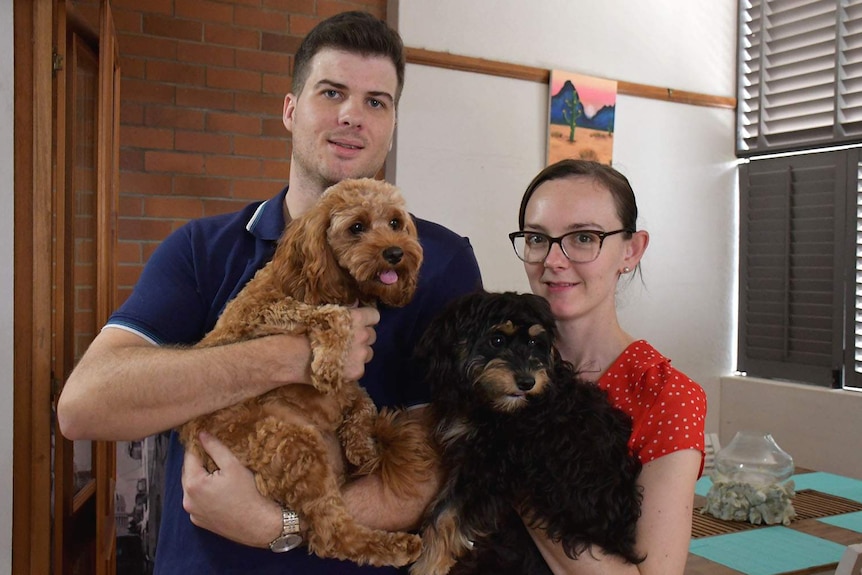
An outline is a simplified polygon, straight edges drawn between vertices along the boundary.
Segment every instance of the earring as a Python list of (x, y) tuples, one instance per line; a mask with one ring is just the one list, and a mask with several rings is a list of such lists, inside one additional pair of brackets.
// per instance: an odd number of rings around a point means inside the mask
[(624, 267), (623, 269), (623, 273), (629, 273), (631, 271), (629, 267)]

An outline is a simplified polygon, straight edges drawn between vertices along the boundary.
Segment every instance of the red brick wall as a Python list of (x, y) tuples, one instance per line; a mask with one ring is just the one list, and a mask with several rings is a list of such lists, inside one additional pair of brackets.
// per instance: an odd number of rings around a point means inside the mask
[[(289, 172), (290, 138), (281, 121), (283, 98), (290, 88), (293, 55), (303, 36), (321, 19), (345, 10), (361, 9), (385, 19), (386, 0), (111, 0), (118, 37), (122, 74), (121, 93), (119, 253), (118, 297), (124, 302), (152, 251), (170, 232), (192, 218), (232, 211), (253, 200), (269, 198), (286, 183)], [(98, 22), (97, 0), (74, 0), (75, 7), (89, 22)]]

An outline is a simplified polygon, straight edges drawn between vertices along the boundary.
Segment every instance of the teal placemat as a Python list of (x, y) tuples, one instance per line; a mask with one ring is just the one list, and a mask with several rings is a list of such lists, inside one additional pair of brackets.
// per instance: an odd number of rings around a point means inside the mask
[(708, 493), (712, 485), (712, 481), (710, 477), (704, 476), (697, 481), (695, 491), (696, 494), (705, 497)]
[(795, 490), (811, 489), (845, 498), (862, 503), (862, 481), (851, 478), (824, 472), (813, 472), (809, 473), (799, 474), (792, 477), (795, 483)]
[(691, 540), (690, 551), (707, 559), (749, 575), (771, 575), (834, 563), (838, 562), (844, 551), (845, 546), (780, 526), (777, 526)]
[(819, 521), (842, 528), (862, 533), (862, 511), (828, 517), (820, 518)]

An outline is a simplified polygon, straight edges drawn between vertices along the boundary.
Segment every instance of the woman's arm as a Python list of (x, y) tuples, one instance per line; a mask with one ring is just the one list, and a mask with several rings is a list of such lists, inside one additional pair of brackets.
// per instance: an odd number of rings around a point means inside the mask
[(643, 488), (642, 513), (637, 525), (637, 550), (646, 556), (645, 561), (638, 565), (627, 564), (616, 556), (606, 555), (598, 548), (582, 553), (577, 560), (569, 559), (560, 546), (547, 539), (542, 531), (530, 530), (533, 538), (551, 570), (557, 575), (683, 575), (690, 545), (692, 513), (695, 485), (701, 462), (701, 454), (698, 450), (688, 449), (668, 454), (644, 465), (638, 482)]

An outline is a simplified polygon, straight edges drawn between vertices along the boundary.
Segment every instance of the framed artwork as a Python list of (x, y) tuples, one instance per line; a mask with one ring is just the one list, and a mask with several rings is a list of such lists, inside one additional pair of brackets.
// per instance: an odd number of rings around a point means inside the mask
[(561, 159), (570, 158), (592, 160), (611, 165), (613, 157), (614, 126), (617, 86), (616, 81), (582, 75), (559, 70), (552, 70), (550, 76), (547, 163), (551, 164)]

